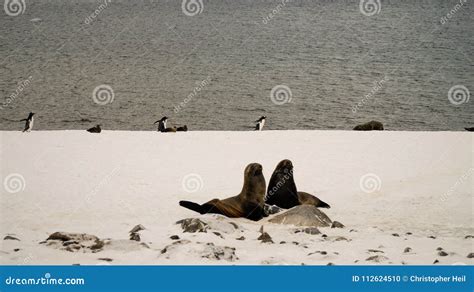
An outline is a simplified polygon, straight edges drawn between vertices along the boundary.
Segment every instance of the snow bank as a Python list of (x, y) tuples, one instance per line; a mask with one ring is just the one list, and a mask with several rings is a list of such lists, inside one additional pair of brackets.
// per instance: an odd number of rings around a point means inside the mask
[[(100, 134), (91, 134), (84, 131), (42, 131), (29, 133), (1, 132), (1, 177), (4, 183), (1, 189), (1, 239), (8, 235), (20, 240), (1, 240), (1, 264), (303, 264), (373, 264), (377, 261), (367, 259), (380, 254), (381, 264), (430, 264), (437, 260), (442, 264), (473, 263), (466, 255), (472, 252), (473, 218), (473, 134), (465, 132), (388, 132), (303, 131), (223, 132), (197, 132), (175, 133), (104, 131)], [(179, 206), (177, 201), (185, 199), (201, 203), (213, 198), (225, 198), (236, 194), (241, 190), (244, 168), (250, 162), (262, 163), (267, 184), (277, 163), (284, 158), (292, 160), (297, 189), (314, 194), (332, 206), (323, 210), (331, 219), (344, 223), (345, 228), (319, 228), (322, 234), (313, 235), (297, 231), (298, 227), (237, 219), (208, 215), (202, 216)], [(129, 230), (141, 223), (146, 229), (139, 235), (148, 248), (120, 245), (125, 248), (106, 248), (98, 252), (71, 252), (39, 243), (56, 231), (85, 233), (112, 240), (129, 240)], [(239, 229), (190, 233), (184, 232), (176, 221), (190, 217), (202, 218), (217, 223), (236, 223)], [(258, 240), (262, 224), (274, 243), (263, 243)], [(448, 254), (441, 257), (439, 247)], [(176, 234), (179, 239), (170, 239)]]

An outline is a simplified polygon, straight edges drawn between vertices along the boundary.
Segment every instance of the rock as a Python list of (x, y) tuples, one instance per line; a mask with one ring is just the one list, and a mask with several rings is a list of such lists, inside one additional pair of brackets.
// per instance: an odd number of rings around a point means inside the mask
[(280, 244), (286, 244), (286, 241), (280, 241)]
[(114, 260), (110, 258), (98, 258), (98, 260), (109, 262), (112, 262)]
[(141, 239), (139, 234), (137, 233), (131, 233), (130, 236), (130, 240), (136, 241), (140, 241)]
[(16, 248), (15, 247), (14, 252), (17, 252), (21, 250), (22, 249)]
[(465, 239), (470, 239), (474, 238), (474, 236), (472, 235), (467, 235), (466, 234)]
[(303, 232), (307, 234), (314, 235), (321, 234), (321, 233), (318, 228), (314, 227), (308, 227), (306, 228), (305, 228), (301, 230), (296, 230), (295, 233), (298, 233)]
[(337, 221), (333, 221), (331, 225), (331, 228), (344, 228), (345, 226), (341, 223)]
[(15, 240), (19, 241), (21, 240), (13, 236), (9, 235), (8, 235), (6, 236), (5, 236), (3, 240)]
[(258, 240), (260, 240), (264, 243), (273, 243), (273, 241), (271, 237), (268, 233), (264, 232), (264, 230), (263, 225), (262, 225), (259, 232), (262, 234), (258, 237)]
[(410, 232), (406, 232), (406, 235), (412, 235), (412, 233)]
[(401, 236), (397, 233), (393, 233), (392, 236), (397, 237)]
[(359, 131), (363, 131), (380, 130), (384, 130), (383, 124), (381, 122), (375, 121), (371, 121), (364, 124), (357, 125), (353, 130)]
[(89, 248), (94, 251), (97, 251), (103, 248), (104, 246), (104, 242), (100, 240), (97, 240), (94, 245), (93, 245)]
[(229, 224), (233, 226), (235, 229), (239, 229), (239, 226), (235, 223), (233, 222), (229, 222)]
[(201, 254), (202, 258), (207, 258), (213, 260), (221, 260), (221, 259), (233, 262), (234, 261), (238, 259), (238, 258), (235, 253), (235, 248), (223, 246), (216, 246), (212, 243), (208, 243), (205, 247)]
[(268, 221), (270, 222), (280, 224), (285, 224), (299, 226), (326, 227), (330, 226), (332, 222), (328, 216), (323, 212), (319, 209), (313, 206), (309, 205), (301, 205), (292, 208), (285, 212), (277, 215)]
[(258, 240), (260, 240), (264, 243), (273, 243), (273, 241), (271, 237), (267, 232), (263, 232), (258, 238)]
[(319, 253), (319, 254), (323, 255), (327, 255), (327, 252), (325, 251), (314, 251), (316, 252), (309, 253), (308, 256)]
[(413, 250), (409, 247), (407, 247), (404, 249), (404, 253), (408, 253), (412, 251)]
[(375, 253), (384, 253), (384, 251), (375, 249), (368, 249), (368, 252)]
[(190, 218), (182, 220), (181, 220), (176, 223), (180, 223), (183, 230), (183, 232), (195, 233), (198, 232), (207, 232), (208, 228), (209, 228), (208, 224), (199, 219), (195, 218)]
[(432, 263), (435, 264), (439, 263), (439, 260), (438, 259), (434, 259), (436, 260)]
[(235, 239), (238, 240), (245, 240), (245, 237), (243, 236), (240, 237)]
[(436, 237), (431, 235), (432, 236), (428, 236), (428, 238), (435, 239), (436, 239)]
[(474, 253), (469, 253), (467, 256), (467, 258), (474, 258)]
[(378, 263), (382, 263), (380, 262), (387, 261), (388, 259), (388, 258), (382, 255), (373, 255), (375, 256), (371, 256), (366, 259), (366, 261), (372, 261)]
[(353, 229), (352, 229), (348, 232), (357, 232), (357, 230)]
[(96, 241), (100, 239), (96, 236), (87, 234), (74, 233), (60, 232), (56, 232), (52, 234), (46, 239), (46, 241), (53, 240), (57, 240), (65, 242), (70, 241), (75, 241), (79, 242), (86, 241)]
[(335, 264), (331, 262), (330, 262), (326, 264), (328, 265), (326, 266), (333, 266)]
[(54, 247), (71, 252), (78, 252), (80, 251), (99, 252), (103, 247), (105, 243), (96, 236), (87, 234), (75, 233), (59, 232), (55, 232), (48, 237), (46, 241), (46, 246)]
[(140, 231), (145, 230), (145, 227), (143, 225), (139, 224), (137, 225), (130, 230), (129, 233), (136, 233)]
[(221, 235), (222, 234), (218, 232), (214, 232), (212, 233), (221, 238), (225, 238)]
[(299, 242), (293, 241), (292, 243), (296, 245), (299, 245)]
[(342, 236), (336, 236), (333, 241), (350, 241), (350, 240)]
[(321, 237), (323, 238), (327, 238), (328, 236), (326, 234), (322, 234)]
[(79, 242), (75, 240), (67, 240), (69, 241), (64, 241), (63, 244), (63, 246), (68, 246), (72, 244), (77, 245), (79, 244)]
[(161, 254), (162, 254), (166, 253), (170, 251), (170, 249), (174, 249), (177, 246), (192, 243), (188, 240), (180, 240), (176, 241), (171, 244), (166, 246), (161, 250)]
[(449, 254), (444, 251), (439, 251), (438, 254), (440, 256), (446, 256)]
[(169, 239), (175, 240), (179, 240), (180, 239), (178, 235), (173, 235), (169, 237), (171, 238)]
[(264, 206), (264, 210), (265, 214), (270, 215), (272, 215), (280, 212), (286, 210), (279, 207), (278, 206), (265, 204)]
[(143, 242), (139, 244), (141, 245), (140, 246), (144, 247), (145, 248), (150, 249), (150, 247), (147, 243)]
[(444, 249), (441, 247), (439, 247), (435, 250), (440, 251)]

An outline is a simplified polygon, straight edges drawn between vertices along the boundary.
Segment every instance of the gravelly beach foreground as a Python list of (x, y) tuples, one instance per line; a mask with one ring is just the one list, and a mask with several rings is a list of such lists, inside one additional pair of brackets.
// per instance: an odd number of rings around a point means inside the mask
[[(387, 132), (296, 131), (238, 132), (194, 132), (167, 134), (152, 132), (105, 131), (100, 134), (90, 134), (84, 131), (42, 131), (29, 133), (13, 132), (0, 132), (2, 188), (0, 226), (2, 235), (0, 254), (1, 264), (307, 264), (313, 265), (340, 264), (472, 264), (472, 249), (474, 230), (472, 223), (473, 173), (472, 159), (473, 135), (467, 132)], [(275, 165), (284, 158), (291, 159), (295, 167), (294, 176), (298, 189), (316, 195), (331, 205), (331, 209), (322, 209), (330, 218), (345, 224), (344, 228), (319, 227), (320, 234), (305, 233), (303, 227), (270, 223), (267, 219), (257, 222), (211, 215), (202, 216), (178, 205), (178, 200), (189, 200), (201, 203), (213, 198), (224, 198), (237, 194), (242, 186), (243, 169), (250, 162), (262, 163), (267, 184)], [(59, 242), (44, 241), (56, 231), (96, 235), (104, 245), (92, 247), (96, 243), (93, 239), (75, 251)], [(185, 232), (177, 220), (197, 217), (206, 225), (205, 232)], [(139, 223), (146, 229), (138, 231), (140, 241), (131, 241), (129, 231)], [(262, 225), (272, 242), (263, 243), (260, 230)]]

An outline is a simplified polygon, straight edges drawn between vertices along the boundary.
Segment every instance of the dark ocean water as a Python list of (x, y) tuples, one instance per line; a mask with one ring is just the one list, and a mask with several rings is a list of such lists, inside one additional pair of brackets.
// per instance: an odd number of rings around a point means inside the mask
[(100, 122), (105, 129), (138, 130), (154, 130), (153, 122), (165, 115), (170, 117), (169, 125), (187, 124), (191, 130), (248, 130), (261, 115), (267, 115), (266, 129), (351, 129), (355, 124), (378, 119), (390, 130), (459, 130), (474, 125), (474, 11), (472, 2), (439, 0), (425, 1), (373, 1), (366, 6), (357, 1), (194, 1), (183, 8), (183, 1), (129, 1), (43, 0), (27, 1), (16, 0), (21, 10), (18, 16), (8, 15), (6, 5), (0, 16), (0, 130), (21, 130), (24, 124), (16, 121), (26, 117), (29, 111), (36, 112), (35, 130), (84, 129)]

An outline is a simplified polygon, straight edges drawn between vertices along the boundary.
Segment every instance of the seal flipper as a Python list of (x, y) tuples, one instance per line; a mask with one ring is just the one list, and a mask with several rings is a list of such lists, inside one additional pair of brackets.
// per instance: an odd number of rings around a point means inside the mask
[(299, 203), (302, 205), (306, 205), (304, 204), (311, 205), (312, 205), (318, 208), (330, 208), (330, 205), (323, 201), (318, 198), (317, 197), (305, 192), (301, 192), (299, 190), (297, 194), (298, 195)]
[(180, 201), (179, 204), (181, 206), (202, 214), (211, 213), (224, 215), (229, 217), (233, 217), (228, 215), (215, 205), (219, 200), (215, 199), (201, 205), (200, 205), (196, 203), (188, 201)]
[(203, 210), (202, 206), (196, 203), (188, 201), (180, 201), (179, 204), (181, 206), (189, 209), (199, 213), (201, 214), (205, 214), (207, 212), (203, 211)]

